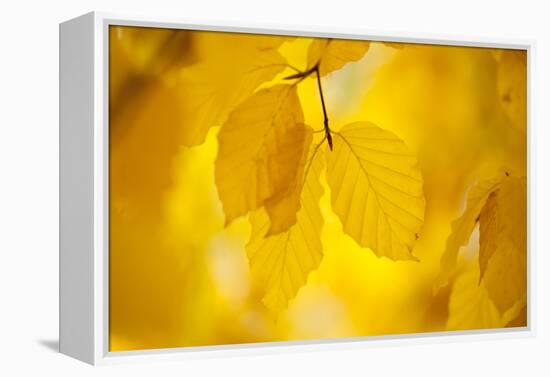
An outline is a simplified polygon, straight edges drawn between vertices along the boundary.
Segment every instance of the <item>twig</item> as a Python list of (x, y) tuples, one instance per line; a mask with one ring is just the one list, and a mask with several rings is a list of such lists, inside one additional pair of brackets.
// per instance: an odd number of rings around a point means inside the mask
[(319, 92), (321, 100), (322, 107), (324, 119), (324, 127), (327, 140), (329, 147), (329, 148), (332, 152), (333, 149), (333, 145), (331, 132), (329, 126), (329, 122), (324, 99), (323, 93), (320, 76), (319, 69), (319, 65), (317, 64), (314, 68), (316, 74)]

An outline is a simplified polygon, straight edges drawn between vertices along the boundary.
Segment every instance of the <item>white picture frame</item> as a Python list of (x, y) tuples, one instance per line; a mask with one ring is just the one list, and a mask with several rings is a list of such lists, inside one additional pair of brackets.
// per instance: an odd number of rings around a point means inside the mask
[[(60, 24), (60, 352), (93, 365), (122, 362), (254, 354), (292, 352), (299, 350), (312, 350), (397, 345), (414, 343), (464, 341), (535, 336), (534, 267), (536, 252), (532, 241), (534, 228), (533, 187), (536, 181), (533, 176), (534, 134), (531, 94), (535, 42), (523, 40), (467, 39), (450, 36), (435, 36), (410, 33), (394, 33), (340, 28), (328, 29), (302, 25), (261, 25), (230, 23), (212, 23), (193, 20), (175, 20), (92, 12)], [(108, 220), (108, 151), (108, 29), (109, 25), (123, 25), (234, 32), (361, 39), (400, 42), (516, 49), (526, 50), (528, 62), (528, 107), (527, 111), (528, 149), (528, 326), (523, 328), (461, 331), (384, 336), (359, 337), (331, 340), (300, 341), (176, 348), (140, 351), (125, 351), (109, 352), (108, 287)]]

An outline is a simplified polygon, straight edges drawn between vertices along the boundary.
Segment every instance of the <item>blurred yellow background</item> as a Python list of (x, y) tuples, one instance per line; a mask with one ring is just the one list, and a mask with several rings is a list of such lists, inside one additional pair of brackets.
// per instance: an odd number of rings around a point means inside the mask
[[(331, 127), (337, 131), (345, 124), (364, 119), (396, 134), (415, 152), (423, 176), (426, 201), (425, 221), (413, 253), (420, 261), (391, 261), (363, 248), (342, 232), (342, 224), (330, 207), (330, 191), (323, 173), (321, 180), (325, 192), (320, 205), (326, 223), (321, 231), (324, 254), (321, 264), (277, 319), (267, 310), (251, 281), (245, 246), (251, 233), (247, 215), (224, 227), (225, 218), (214, 180), (218, 126), (208, 129), (203, 142), (191, 147), (185, 145), (187, 108), (202, 88), (199, 74), (218, 79), (224, 94), (211, 104), (215, 110), (237, 104), (246, 93), (234, 93), (230, 82), (223, 82), (226, 72), (241, 69), (248, 52), (244, 46), (258, 36), (250, 35), (129, 27), (110, 27), (110, 279), (110, 351), (396, 334), (525, 325), (525, 310), (511, 319), (500, 314), (479, 282), (476, 230), (469, 245), (461, 251), (458, 271), (446, 288), (434, 289), (451, 224), (463, 211), (467, 191), (477, 180), (487, 178), (504, 169), (520, 175), (526, 175), (526, 55), (525, 51), (429, 45), (372, 43), (365, 56), (322, 79)], [(298, 92), (307, 125), (321, 130), (323, 122), (316, 80), (307, 78), (299, 84)], [(278, 52), (293, 66), (304, 70), (309, 38), (264, 37), (262, 43), (279, 45)], [(262, 86), (272, 86), (294, 72), (288, 68)], [(216, 126), (223, 124), (224, 114), (212, 111), (209, 116)], [(200, 65), (207, 60), (210, 71), (201, 72)], [(197, 77), (197, 83), (182, 80), (190, 76)]]

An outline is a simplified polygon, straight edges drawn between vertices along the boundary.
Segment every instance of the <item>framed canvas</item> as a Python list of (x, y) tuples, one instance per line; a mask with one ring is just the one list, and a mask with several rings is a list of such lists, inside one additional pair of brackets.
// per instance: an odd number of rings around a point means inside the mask
[(202, 23), (91, 13), (60, 24), (60, 352), (92, 364), (158, 358), (175, 358), (384, 344), (533, 335), (533, 250), (529, 247), (531, 175), (530, 73), (533, 42), (470, 40), (348, 30), (321, 30), (314, 28)]

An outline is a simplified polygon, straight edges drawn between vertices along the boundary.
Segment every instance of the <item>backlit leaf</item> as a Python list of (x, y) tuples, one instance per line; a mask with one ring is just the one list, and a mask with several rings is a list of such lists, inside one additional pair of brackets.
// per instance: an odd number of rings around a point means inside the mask
[(215, 165), (215, 176), (216, 184), (226, 217), (226, 225), (238, 217), (263, 206), (265, 200), (284, 192), (292, 182), (296, 182), (303, 165), (303, 153), (307, 147), (306, 142), (310, 141), (311, 130), (303, 124), (304, 118), (295, 85), (278, 85), (257, 92), (242, 103), (232, 112), (218, 134), (219, 150)]
[(313, 40), (308, 51), (308, 68), (312, 68), (319, 63), (319, 72), (320, 76), (324, 76), (332, 72), (340, 69), (347, 63), (357, 61), (363, 57), (368, 50), (370, 45), (370, 41), (354, 40), (332, 39), (324, 39), (318, 38)]
[(526, 298), (526, 182), (524, 177), (513, 177), (506, 174), (490, 180), (482, 181), (470, 190), (465, 211), (461, 217), (453, 222), (453, 230), (447, 241), (447, 248), (441, 259), (441, 274), (437, 286), (443, 286), (452, 272), (455, 268), (460, 247), (466, 245), (478, 221), (480, 225), (479, 248), (479, 271), (480, 281), (486, 288), (489, 296), (501, 313), (525, 306)]
[(305, 172), (305, 182), (300, 197), (300, 209), (297, 215), (297, 222), (287, 232), (265, 237), (270, 225), (268, 216), (263, 209), (252, 213), (249, 220), (252, 226), (250, 242), (246, 246), (253, 282), (263, 291), (263, 303), (276, 315), (287, 307), (288, 301), (295, 297), (298, 290), (306, 283), (309, 273), (319, 266), (323, 253), (320, 235), (323, 224), (323, 218), (319, 208), (319, 201), (323, 193), (323, 189), (319, 182), (319, 178), (324, 162), (321, 149), (312, 147), (308, 157), (309, 162)]
[(480, 213), (487, 201), (490, 194), (496, 190), (500, 184), (500, 178), (495, 178), (482, 181), (470, 189), (467, 199), (466, 206), (463, 214), (452, 223), (452, 233), (448, 238), (446, 244), (446, 248), (441, 258), (441, 271), (436, 283), (436, 289), (437, 289), (447, 284), (450, 274), (454, 271), (456, 264), (460, 248), (466, 245), (470, 239), (472, 233), (477, 224)]
[(327, 154), (327, 180), (331, 189), (332, 207), (342, 222), (344, 232), (349, 235), (362, 247), (368, 247), (378, 256), (385, 256), (394, 260), (405, 260), (416, 259), (412, 254), (412, 248), (423, 222), (425, 205), (422, 177), (416, 165), (416, 160), (402, 140), (392, 133), (367, 122), (359, 122), (345, 125), (340, 132), (335, 134), (333, 151)]
[(272, 79), (286, 68), (286, 60), (276, 51), (285, 38), (259, 35), (247, 35), (231, 33), (193, 32), (194, 43), (197, 47), (198, 63), (181, 70), (180, 76), (175, 82), (181, 89), (181, 108), (186, 117), (183, 126), (183, 132), (184, 144), (190, 146), (202, 144), (210, 127), (221, 125), (226, 119), (230, 111), (253, 92), (261, 84)]
[(479, 247), (479, 255), (480, 279), (482, 279), (489, 260), (496, 251), (499, 246), (499, 242), (498, 235), (502, 227), (501, 220), (502, 213), (498, 210), (497, 195), (498, 190), (490, 193), (479, 215), (480, 232)]
[(499, 311), (490, 299), (486, 288), (484, 284), (479, 284), (479, 271), (473, 262), (462, 271), (453, 282), (449, 303), (449, 317), (447, 323), (447, 330), (454, 330), (485, 329), (503, 327), (505, 323)]
[(479, 218), (480, 226), (480, 244), (479, 253), (480, 275), (487, 287), (489, 295), (502, 313), (519, 301), (525, 301), (526, 297), (526, 197), (525, 180), (520, 178), (508, 176), (502, 180), (499, 188), (491, 194), (482, 210)]
[[(266, 200), (264, 206), (269, 217), (270, 223), (270, 227), (266, 235), (269, 236), (287, 231), (290, 227), (296, 223), (296, 215), (300, 207), (300, 198), (304, 182), (304, 173), (306, 169), (309, 147), (312, 141), (312, 131), (310, 127), (305, 126), (306, 134), (303, 144), (297, 146), (302, 149), (301, 157), (298, 163), (297, 170), (293, 180), (289, 181), (286, 189)], [(295, 149), (291, 152), (294, 156)]]
[(504, 215), (502, 223), (503, 228), (511, 240), (516, 250), (525, 249), (527, 241), (527, 191), (526, 193), (527, 186), (526, 177), (510, 176), (503, 177), (503, 182), (498, 197), (499, 208), (501, 209)]
[(526, 302), (520, 300), (516, 302), (506, 310), (500, 310), (490, 295), (489, 288), (483, 279), (480, 283), (480, 271), (475, 261), (470, 261), (458, 268), (458, 275), (451, 282), (452, 287), (449, 302), (449, 315), (446, 328), (449, 330), (459, 330), (501, 328), (508, 325), (513, 326), (525, 325), (521, 318), (517, 318), (525, 311)]

